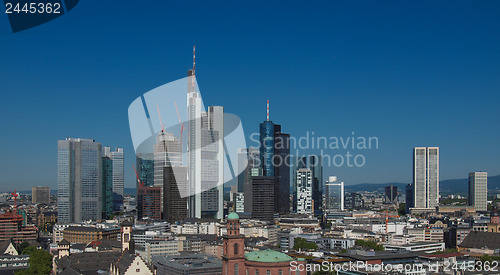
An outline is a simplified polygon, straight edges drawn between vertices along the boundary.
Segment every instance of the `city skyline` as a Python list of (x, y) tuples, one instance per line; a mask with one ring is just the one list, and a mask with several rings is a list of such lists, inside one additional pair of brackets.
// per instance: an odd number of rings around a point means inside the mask
[[(253, 16), (243, 11), (237, 12), (234, 26), (226, 26), (217, 19), (202, 26), (185, 26), (180, 15), (166, 19), (179, 29), (170, 28), (144, 17), (127, 22), (131, 34), (152, 42), (148, 52), (140, 51), (147, 45), (131, 41), (127, 33), (106, 33), (114, 24), (91, 35), (80, 22), (89, 14), (93, 14), (97, 24), (105, 22), (106, 14), (91, 11), (91, 5), (83, 3), (63, 20), (58, 20), (13, 36), (6, 22), (0, 23), (0, 33), (5, 41), (0, 48), (8, 53), (1, 78), (6, 101), (19, 103), (9, 104), (3, 109), (6, 131), (0, 140), (11, 145), (4, 149), (0, 183), (4, 189), (14, 185), (20, 190), (28, 190), (33, 186), (46, 185), (56, 190), (57, 141), (68, 136), (79, 138), (88, 137), (125, 150), (125, 188), (134, 187), (136, 182), (131, 165), (135, 160), (126, 118), (126, 108), (134, 98), (153, 88), (184, 76), (190, 65), (190, 49), (195, 42), (199, 46), (197, 78), (207, 104), (224, 106), (225, 111), (241, 116), (249, 141), (249, 134), (258, 132), (258, 124), (264, 119), (265, 101), (270, 99), (271, 119), (280, 123), (292, 137), (302, 137), (308, 132), (327, 137), (371, 136), (377, 136), (381, 144), (377, 150), (365, 151), (367, 164), (362, 167), (324, 167), (324, 175), (338, 175), (348, 185), (362, 183), (412, 182), (411, 161), (407, 153), (412, 147), (430, 144), (440, 147), (440, 180), (462, 178), (470, 171), (488, 171), (491, 176), (500, 174), (497, 166), (500, 149), (495, 140), (500, 130), (491, 126), (500, 118), (495, 105), (499, 98), (497, 77), (500, 54), (493, 49), (500, 39), (496, 31), (499, 25), (495, 12), (499, 4), (491, 2), (471, 6), (463, 2), (455, 2), (451, 11), (444, 2), (425, 8), (400, 3), (386, 10), (368, 2), (366, 10), (353, 7), (349, 4), (329, 4), (320, 12), (322, 16), (306, 16), (310, 22), (302, 22), (299, 31), (286, 24), (289, 14), (273, 14), (263, 11), (253, 11), (262, 16), (261, 22), (250, 28)], [(112, 106), (91, 112), (89, 107), (96, 98), (104, 102), (113, 102)], [(22, 156), (33, 169), (32, 173), (16, 173)], [(301, 15), (314, 7), (287, 7), (288, 13)], [(488, 135), (479, 135), (480, 131), (465, 129), (463, 124), (489, 129)], [(246, 37), (237, 36), (234, 40), (216, 39), (235, 32), (248, 33)], [(173, 43), (153, 33), (166, 33), (178, 43)], [(192, 10), (202, 20), (207, 17), (200, 8)], [(172, 11), (185, 8), (182, 2), (167, 8)], [(261, 35), (270, 41), (264, 45), (256, 42)], [(273, 28), (281, 28), (280, 37), (273, 38)], [(414, 99), (431, 99), (424, 107)], [(40, 36), (27, 34), (48, 34), (52, 38), (44, 40)], [(300, 97), (300, 112), (292, 110)], [(38, 133), (39, 138), (32, 140), (28, 131)], [(27, 52), (27, 44), (40, 46)], [(150, 32), (142, 33), (137, 30), (152, 27)], [(24, 81), (12, 75), (22, 76), (33, 81)], [(341, 13), (347, 9), (353, 10), (348, 16)], [(476, 101), (471, 106), (470, 97), (473, 93)], [(230, 76), (228, 81), (220, 79), (222, 75)], [(440, 14), (441, 9), (447, 9), (448, 13)], [(193, 32), (195, 40), (186, 32)], [(28, 142), (32, 147), (22, 146)]]

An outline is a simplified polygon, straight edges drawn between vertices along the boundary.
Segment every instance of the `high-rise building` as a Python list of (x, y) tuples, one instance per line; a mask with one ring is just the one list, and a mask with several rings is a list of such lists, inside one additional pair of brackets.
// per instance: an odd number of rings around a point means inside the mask
[(168, 166), (164, 167), (163, 186), (163, 200), (164, 210), (163, 219), (170, 222), (181, 221), (188, 217), (187, 200), (189, 199), (183, 194), (187, 194), (188, 190), (187, 172), (187, 168), (182, 166)]
[(161, 206), (160, 208), (161, 202), (161, 187), (149, 186), (139, 186), (137, 190), (137, 211), (138, 219), (148, 218), (152, 220), (161, 220)]
[(405, 199), (405, 210), (407, 214), (409, 214), (411, 208), (414, 208), (414, 188), (413, 184), (409, 184), (406, 186)]
[[(289, 134), (283, 133), (281, 130), (281, 125), (275, 124), (269, 119), (269, 112), (268, 113), (267, 120), (259, 124), (260, 134), (260, 159), (263, 176), (274, 177), (276, 178), (275, 195), (275, 213), (285, 214), (290, 212), (290, 138)], [(268, 103), (268, 111), (269, 111), (269, 101)]]
[(415, 147), (413, 151), (413, 166), (414, 204), (414, 208), (423, 208), (432, 209), (438, 206), (439, 202), (439, 147)]
[(224, 173), (224, 114), (223, 107), (219, 106), (210, 106), (205, 113), (200, 95), (196, 88), (195, 68), (193, 63), (193, 69), (188, 71), (188, 84), (187, 105), (188, 115), (187, 132), (188, 136), (187, 140), (188, 144), (188, 166), (189, 192), (190, 196), (188, 201), (189, 209), (189, 216), (199, 218), (217, 218), (219, 219), (223, 217), (223, 195)]
[(252, 181), (253, 177), (262, 176), (262, 169), (260, 163), (260, 156), (259, 149), (251, 147), (247, 149), (248, 155), (248, 161), (247, 172), (246, 170), (247, 176), (243, 179), (245, 179), (244, 186), (244, 212), (248, 213), (252, 213), (252, 202), (253, 192)]
[[(154, 184), (154, 152), (153, 154), (149, 153), (139, 153), (136, 157), (136, 167), (139, 179), (141, 183), (145, 186), (153, 186)], [(136, 187), (140, 187), (139, 186), (138, 182)]]
[(312, 171), (309, 169), (302, 168), (297, 171), (296, 178), (297, 184), (296, 182), (297, 206), (297, 214), (313, 214), (312, 193), (312, 184), (313, 178)]
[[(156, 141), (154, 145), (154, 186), (160, 187), (162, 201), (160, 205), (160, 210), (163, 217), (167, 216), (165, 210), (165, 206), (169, 203), (167, 199), (169, 195), (165, 189), (165, 184), (170, 186), (170, 182), (165, 181), (165, 173), (164, 169), (167, 167), (180, 166), (182, 165), (182, 155), (180, 141), (171, 133), (161, 131), (156, 137)], [(173, 175), (173, 179), (169, 179), (174, 185), (175, 181), (175, 175)]]
[(105, 219), (109, 218), (113, 213), (114, 194), (113, 193), (113, 162), (111, 158), (106, 156), (102, 158), (102, 187), (101, 196), (102, 214), (102, 218)]
[(474, 206), (476, 211), (487, 211), (487, 172), (469, 172), (468, 187), (469, 190), (468, 195), (468, 202), (469, 206)]
[(47, 186), (44, 187), (40, 186), (38, 187), (32, 187), (32, 203), (37, 204), (50, 204), (50, 188)]
[(37, 228), (33, 225), (23, 225), (23, 216), (18, 214), (17, 214), (15, 210), (8, 210), (7, 212), (0, 214), (0, 242), (8, 241), (12, 239), (17, 245), (24, 241), (34, 242), (38, 239)]
[(67, 139), (58, 141), (58, 222), (64, 223), (79, 222), (87, 220), (97, 220), (101, 218), (102, 212), (101, 198), (102, 170), (102, 159), (101, 144), (90, 139), (68, 138)]
[(314, 210), (320, 214), (323, 204), (323, 169), (322, 156), (312, 155), (309, 158), (309, 167), (313, 174), (313, 179), (312, 196), (314, 204)]
[(122, 210), (123, 206), (124, 186), (124, 153), (123, 148), (117, 148), (112, 152), (110, 147), (104, 147), (103, 153), (103, 157), (106, 157), (110, 159), (112, 163), (112, 181), (113, 203), (113, 211), (118, 211)]
[(392, 185), (390, 185), (385, 187), (385, 203), (388, 204), (392, 204), (397, 202), (397, 195), (398, 197), (397, 187)]
[(305, 156), (299, 156), (294, 159), (293, 160), (293, 185), (292, 190), (293, 194), (292, 207), (293, 212), (297, 212), (297, 171), (300, 169), (307, 168), (307, 157)]
[(257, 176), (252, 178), (252, 194), (253, 192), (252, 201), (252, 218), (256, 219), (265, 220), (273, 220), (274, 216), (275, 202), (275, 193), (276, 177)]
[(330, 176), (328, 180), (325, 185), (325, 211), (329, 212), (336, 211), (344, 211), (344, 182), (339, 182), (335, 176)]
[(285, 133), (281, 133), (281, 125), (275, 125), (275, 132), (274, 136), (275, 140), (275, 148), (274, 152), (275, 156), (275, 161), (274, 165), (275, 169), (274, 175), (276, 178), (276, 184), (275, 199), (276, 203), (275, 208), (275, 212), (282, 214), (286, 214), (290, 212), (290, 143), (290, 135)]

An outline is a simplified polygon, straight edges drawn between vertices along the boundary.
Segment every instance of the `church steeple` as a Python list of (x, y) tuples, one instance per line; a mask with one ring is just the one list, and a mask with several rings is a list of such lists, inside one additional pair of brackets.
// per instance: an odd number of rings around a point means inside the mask
[(245, 260), (244, 255), (244, 236), (240, 232), (240, 226), (239, 215), (235, 212), (233, 212), (228, 215), (226, 226), (227, 234), (223, 236), (223, 274), (236, 274), (241, 275), (245, 274), (244, 269)]

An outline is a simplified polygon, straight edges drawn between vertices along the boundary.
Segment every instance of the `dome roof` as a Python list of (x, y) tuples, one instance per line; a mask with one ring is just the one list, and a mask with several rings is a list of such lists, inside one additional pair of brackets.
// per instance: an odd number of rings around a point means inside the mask
[(276, 263), (281, 262), (288, 262), (293, 260), (293, 258), (284, 253), (276, 251), (269, 249), (265, 250), (263, 250), (253, 251), (245, 254), (245, 259), (249, 261), (256, 262)]
[(227, 220), (228, 219), (233, 220), (239, 220), (239, 215), (235, 212), (231, 212), (228, 216)]

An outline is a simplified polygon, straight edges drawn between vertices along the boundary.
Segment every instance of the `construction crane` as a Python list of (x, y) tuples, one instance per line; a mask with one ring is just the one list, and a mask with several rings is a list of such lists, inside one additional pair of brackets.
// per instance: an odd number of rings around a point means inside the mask
[(393, 216), (395, 215), (389, 215), (387, 209), (385, 212), (385, 233), (388, 234), (388, 221), (389, 217), (395, 218), (394, 217), (400, 218), (399, 217), (399, 215)]
[(141, 182), (139, 176), (138, 178), (138, 174), (134, 165), (135, 164), (132, 164), (137, 180), (137, 182), (139, 186), (139, 187), (143, 187), (144, 186), (144, 182)]
[(162, 122), (160, 110), (158, 105), (157, 103), (157, 107), (159, 118), (161, 129), (162, 134), (164, 131), (164, 124)]
[(175, 101), (174, 102), (174, 103), (176, 110), (180, 126), (180, 140), (181, 154), (183, 149), (183, 146), (182, 148), (183, 139), (184, 123), (181, 119), (178, 107)]
[(14, 192), (15, 193), (11, 193), (14, 198), (14, 209), (18, 208), (17, 207), (17, 198), (18, 196), (16, 188)]

